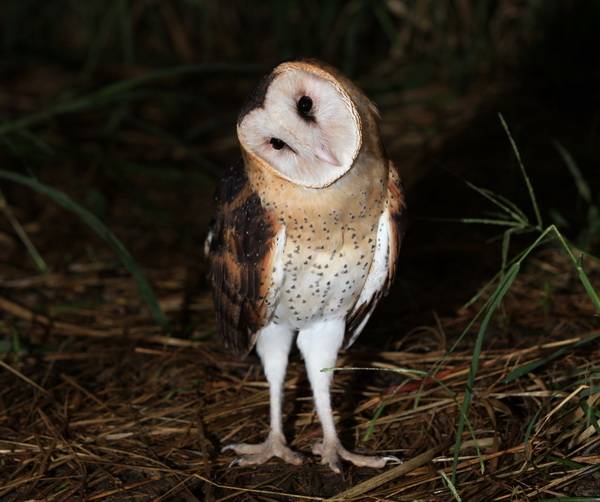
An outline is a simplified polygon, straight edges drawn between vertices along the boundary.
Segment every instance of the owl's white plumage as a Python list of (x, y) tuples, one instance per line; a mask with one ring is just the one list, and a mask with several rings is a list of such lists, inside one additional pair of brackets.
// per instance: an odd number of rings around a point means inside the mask
[(240, 465), (262, 463), (274, 455), (294, 464), (302, 459), (286, 446), (281, 424), (281, 395), (288, 354), (294, 336), (303, 356), (315, 398), (316, 409), (323, 428), (323, 439), (312, 451), (338, 473), (340, 457), (361, 466), (383, 467), (390, 457), (366, 457), (350, 453), (341, 446), (335, 430), (329, 395), (332, 374), (320, 370), (334, 365), (341, 344), (350, 345), (362, 331), (382, 295), (387, 291), (394, 275), (402, 230), (400, 223), (404, 208), (402, 187), (394, 166), (387, 160), (381, 144), (376, 108), (352, 83), (332, 69), (311, 61), (280, 64), (263, 83), (240, 115), (238, 132), (244, 164), (233, 169), (222, 184), (216, 221), (207, 244), (217, 317), (222, 335), (233, 349), (246, 352), (256, 345), (271, 391), (271, 433), (264, 443), (257, 445), (239, 444), (229, 446), (240, 455)]
[[(298, 68), (284, 66), (268, 88), (262, 107), (254, 109), (244, 117), (238, 126), (238, 135), (241, 143), (279, 172), (281, 176), (292, 182), (306, 187), (319, 188), (329, 185), (349, 170), (360, 148), (361, 143), (360, 118), (348, 95), (342, 88), (323, 78)], [(312, 104), (309, 120), (296, 113), (298, 100), (304, 96), (310, 96)], [(276, 151), (269, 142), (272, 137), (281, 139), (288, 147)]]
[(354, 308), (358, 308), (362, 305), (372, 305), (371, 309), (366, 313), (364, 317), (354, 331), (348, 342), (348, 346), (352, 345), (366, 325), (376, 305), (373, 299), (384, 290), (385, 284), (390, 278), (390, 260), (392, 251), (390, 248), (392, 244), (391, 238), (393, 221), (388, 211), (385, 211), (380, 217), (378, 224), (375, 253), (366, 279)]

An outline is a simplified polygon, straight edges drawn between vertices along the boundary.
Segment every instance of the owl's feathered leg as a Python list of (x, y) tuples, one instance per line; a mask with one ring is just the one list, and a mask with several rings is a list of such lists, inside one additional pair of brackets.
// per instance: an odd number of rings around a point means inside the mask
[(261, 464), (273, 457), (278, 457), (288, 463), (296, 465), (302, 463), (303, 457), (286, 446), (286, 442), (282, 429), (282, 392), (290, 349), (293, 340), (294, 332), (281, 326), (272, 323), (261, 330), (257, 338), (256, 350), (261, 359), (266, 377), (269, 383), (270, 393), (270, 431), (266, 440), (259, 444), (250, 444), (240, 443), (227, 445), (221, 451), (232, 450), (240, 456), (232, 463), (239, 465), (254, 465)]
[(313, 448), (313, 453), (321, 456), (321, 463), (326, 464), (336, 473), (341, 473), (340, 457), (358, 466), (365, 466), (377, 468), (384, 467), (388, 461), (399, 461), (396, 457), (388, 456), (381, 457), (375, 456), (365, 456), (352, 453), (343, 448), (337, 436), (330, 399), (330, 387), (333, 376), (333, 371), (322, 371), (323, 368), (334, 368), (338, 352), (344, 339), (345, 323), (343, 319), (320, 322), (308, 329), (300, 331), (297, 342), (299, 348), (304, 358), (309, 379), (312, 387), (316, 409), (323, 429), (323, 442), (316, 443)]

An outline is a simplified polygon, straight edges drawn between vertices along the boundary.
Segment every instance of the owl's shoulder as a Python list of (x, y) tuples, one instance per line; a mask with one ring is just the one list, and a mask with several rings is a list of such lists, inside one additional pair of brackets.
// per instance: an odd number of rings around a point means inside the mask
[(403, 236), (405, 232), (406, 206), (406, 194), (404, 185), (397, 168), (393, 162), (389, 161), (388, 194), (388, 211), (398, 227), (399, 237)]

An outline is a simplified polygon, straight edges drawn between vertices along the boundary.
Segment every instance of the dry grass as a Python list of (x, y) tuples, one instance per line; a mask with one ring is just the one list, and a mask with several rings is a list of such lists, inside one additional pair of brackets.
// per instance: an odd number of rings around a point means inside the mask
[[(131, 278), (111, 277), (103, 262), (74, 266), (68, 273), (1, 281), (0, 309), (7, 314), (2, 329), (26, 334), (28, 340), (13, 338), (12, 352), (1, 362), (0, 385), (0, 497), (4, 500), (327, 500), (447, 500), (452, 497), (440, 474), (451, 476), (453, 434), (471, 359), (469, 343), (448, 356), (433, 381), (395, 372), (337, 371), (333, 393), (338, 421), (345, 444), (359, 451), (394, 452), (407, 462), (380, 472), (349, 467), (342, 479), (312, 461), (298, 468), (272, 461), (259, 469), (228, 467), (231, 455), (219, 453), (220, 447), (232, 440), (259, 441), (268, 430), (268, 390), (256, 360), (234, 361), (214, 339), (203, 339), (212, 332), (210, 300), (203, 296), (187, 307), (198, 317), (207, 319), (206, 330), (196, 330), (188, 340), (161, 335), (143, 309)], [(600, 489), (597, 467), (600, 463), (598, 369), (595, 363), (600, 357), (597, 343), (573, 349), (575, 344), (599, 331), (591, 306), (564, 257), (552, 250), (538, 253), (511, 290), (481, 356), (473, 403), (458, 465), (458, 488), (463, 500), (534, 500), (542, 497), (597, 494)], [(386, 351), (370, 351), (367, 336), (338, 362), (340, 367), (408, 368), (429, 372), (437, 366), (455, 336), (474, 314), (474, 310), (462, 310), (406, 334)], [(286, 386), (286, 430), (294, 447), (307, 453), (320, 432), (302, 365), (296, 356), (291, 366)], [(102, 290), (103, 304), (93, 308), (75, 307), (48, 317), (35, 314), (28, 305), (36, 288), (52, 289), (54, 298), (66, 302)], [(180, 269), (153, 276), (164, 310), (171, 315), (182, 308), (185, 271)], [(504, 381), (510, 370), (566, 347), (567, 353), (528, 375), (509, 383)], [(377, 421), (372, 419), (380, 404), (386, 404)], [(600, 274), (599, 267), (591, 271), (596, 281)]]
[[(458, 192), (442, 197), (452, 186), (434, 175), (442, 168), (512, 196), (505, 158), (506, 138), (480, 143), (481, 110), (504, 111), (509, 119), (534, 116), (553, 106), (521, 107), (518, 68), (543, 68), (540, 81), (573, 81), (579, 95), (582, 81), (574, 52), (593, 70), (594, 13), (567, 2), (488, 2), (460, 0), (446, 3), (429, 0), (370, 2), (279, 2), (276, 16), (271, 1), (249, 11), (243, 2), (115, 0), (55, 1), (40, 9), (36, 3), (13, 0), (0, 5), (0, 20), (5, 28), (0, 89), (0, 212), (0, 500), (264, 500), (536, 500), (561, 496), (597, 496), (600, 491), (600, 443), (598, 373), (600, 323), (570, 261), (556, 249), (538, 250), (524, 265), (487, 332), (452, 487), (455, 436), (467, 387), (477, 327), (449, 354), (448, 350), (482, 305), (454, 307), (495, 271), (478, 230), (425, 224), (419, 216), (488, 216), (480, 200), (474, 205)], [(230, 441), (261, 441), (268, 429), (268, 390), (256, 357), (235, 361), (214, 337), (214, 316), (199, 261), (201, 243), (213, 208), (210, 194), (221, 168), (239, 155), (233, 131), (237, 109), (261, 73), (281, 59), (305, 55), (325, 58), (349, 73), (381, 107), (383, 140), (412, 192), (432, 180), (433, 189), (410, 205), (415, 222), (402, 256), (402, 268), (395, 295), (383, 305), (357, 344), (340, 359), (332, 393), (343, 444), (356, 451), (395, 453), (406, 461), (381, 472), (347, 466), (342, 478), (312, 460), (296, 468), (274, 460), (257, 469), (228, 467), (233, 457), (219, 450)], [(12, 181), (16, 172), (63, 191), (117, 235), (143, 267), (174, 330), (170, 336), (155, 325), (135, 282), (91, 230), (107, 235)], [(294, 448), (307, 453), (320, 433), (302, 363), (295, 353), (286, 384), (285, 430)], [(555, 135), (577, 158), (590, 159), (573, 148), (597, 131), (598, 117), (588, 120), (561, 119), (570, 135)], [(542, 159), (533, 185), (561, 187), (561, 202), (570, 185)], [(548, 141), (548, 114), (515, 130), (517, 140), (534, 129)], [(513, 370), (537, 361), (544, 363), (517, 379), (506, 381)], [(586, 260), (592, 283), (600, 283), (600, 267)], [(584, 228), (574, 218), (569, 238)], [(565, 100), (572, 109), (574, 95), (568, 87)]]

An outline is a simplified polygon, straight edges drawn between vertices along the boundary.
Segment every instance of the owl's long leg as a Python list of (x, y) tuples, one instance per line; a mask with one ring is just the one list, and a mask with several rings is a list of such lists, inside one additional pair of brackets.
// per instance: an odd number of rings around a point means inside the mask
[(286, 442), (282, 429), (282, 392), (290, 349), (293, 340), (294, 332), (281, 326), (271, 323), (260, 331), (257, 340), (256, 348), (262, 362), (265, 375), (269, 383), (270, 393), (270, 431), (268, 437), (263, 443), (255, 444), (238, 443), (225, 446), (222, 451), (231, 450), (241, 456), (233, 462), (238, 465), (254, 465), (261, 464), (273, 457), (278, 457), (288, 463), (297, 465), (303, 462), (303, 457), (286, 446)]
[(337, 354), (342, 344), (345, 330), (345, 323), (343, 319), (319, 322), (308, 329), (300, 331), (297, 342), (299, 348), (304, 358), (309, 379), (312, 387), (316, 409), (323, 429), (323, 440), (313, 446), (313, 453), (321, 456), (321, 463), (326, 464), (336, 473), (341, 473), (339, 457), (356, 465), (378, 468), (384, 467), (388, 461), (399, 461), (396, 457), (387, 456), (383, 457), (358, 455), (348, 451), (341, 445), (336, 432), (330, 398), (330, 387), (333, 376), (333, 371), (322, 371), (322, 369), (334, 367), (337, 358)]

